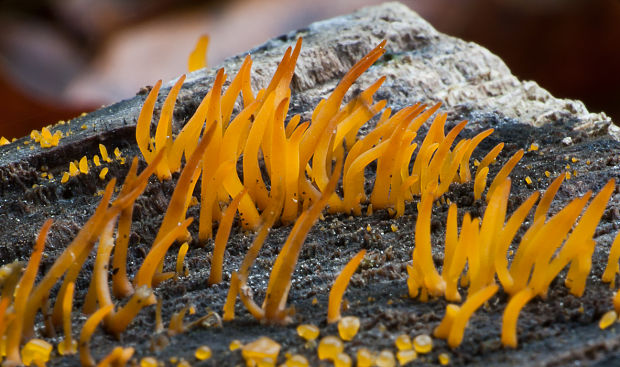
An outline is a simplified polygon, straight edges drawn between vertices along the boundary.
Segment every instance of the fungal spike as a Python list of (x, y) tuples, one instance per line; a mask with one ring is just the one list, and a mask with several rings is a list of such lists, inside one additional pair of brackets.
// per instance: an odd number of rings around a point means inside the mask
[(468, 297), (461, 307), (454, 319), (448, 338), (448, 345), (452, 348), (458, 347), (462, 341), (464, 331), (469, 319), (474, 312), (487, 301), (497, 292), (499, 287), (495, 284), (493, 284), (481, 289)]
[[(458, 135), (464, 129), (468, 122), (466, 119), (452, 128), (445, 137), (439, 142), (439, 146), (432, 158), (427, 169), (431, 174), (426, 176), (426, 182), (421, 182), (422, 187), (426, 187), (429, 182), (433, 182), (439, 180), (440, 176), (441, 168), (445, 165), (445, 161), (449, 158), (450, 148)], [(443, 121), (443, 125), (448, 115), (444, 113), (437, 116), (442, 116), (438, 121)], [(467, 154), (468, 150), (463, 153)]]
[(181, 167), (181, 160), (184, 153), (186, 162), (197, 147), (201, 129), (205, 126), (205, 121), (210, 103), (212, 92), (212, 88), (205, 96), (188, 122), (183, 127), (172, 144), (172, 146), (168, 154), (169, 169), (173, 172), (177, 172)]
[[(235, 162), (231, 161), (227, 161), (221, 163), (214, 173), (209, 174), (209, 182), (205, 183), (205, 177), (202, 178), (201, 199), (201, 203), (199, 223), (199, 242), (204, 243), (212, 237), (213, 221), (215, 212), (219, 213), (220, 209), (217, 199), (218, 190), (226, 176), (230, 175), (235, 169)], [(206, 167), (203, 167), (203, 173), (204, 171)]]
[(63, 318), (64, 340), (58, 344), (58, 348), (61, 355), (71, 355), (77, 353), (77, 343), (73, 340), (71, 324), (71, 317), (72, 305), (74, 290), (74, 283), (72, 282), (68, 284), (68, 285), (63, 298), (62, 304), (63, 314)]
[(454, 260), (455, 253), (457, 248), (458, 240), (457, 211), (457, 205), (453, 202), (449, 207), (446, 222), (446, 229), (444, 251), (444, 259), (442, 273), (441, 275), (444, 281), (448, 282), (448, 275), (450, 272), (450, 268)]
[[(185, 79), (185, 74), (178, 79), (170, 90), (168, 95), (165, 100), (161, 110), (159, 121), (157, 125), (155, 136), (155, 153), (157, 153), (166, 147), (169, 153), (172, 145), (172, 116), (176, 100), (180, 89)], [(156, 170), (156, 174), (160, 180), (167, 180), (171, 178), (171, 174), (167, 159), (161, 161)]]
[(156, 269), (159, 263), (162, 262), (167, 251), (177, 238), (184, 233), (193, 220), (191, 217), (182, 222), (164, 235), (161, 239), (155, 241), (151, 249), (145, 258), (136, 275), (134, 281), (135, 287), (145, 286), (149, 288), (153, 286)]
[(119, 346), (116, 347), (105, 357), (97, 364), (97, 367), (124, 367), (131, 358), (135, 351), (133, 347), (125, 348)]
[(493, 195), (494, 190), (502, 184), (506, 180), (513, 169), (523, 156), (524, 152), (523, 149), (518, 150), (506, 163), (500, 170), (492, 182), (487, 192), (486, 198), (488, 203)]
[(495, 270), (500, 282), (505, 289), (510, 289), (514, 284), (513, 278), (508, 270), (508, 264), (507, 255), (508, 249), (513, 240), (514, 237), (531, 209), (538, 199), (540, 192), (535, 192), (523, 202), (513, 213), (506, 223), (501, 232), (500, 239), (496, 245), (495, 262)]
[[(142, 154), (148, 163), (155, 152), (150, 149), (150, 129), (154, 106), (163, 80), (158, 80), (149, 93), (140, 112), (136, 125), (136, 138), (137, 144)], [(102, 159), (107, 162), (109, 161), (105, 147), (101, 143), (99, 147), (101, 151)]]
[(513, 348), (517, 348), (517, 331), (516, 331), (519, 314), (521, 310), (536, 294), (531, 288), (526, 287), (515, 294), (510, 300), (505, 308), (502, 320), (502, 324), (501, 341), (503, 345)]
[(197, 173), (204, 153), (211, 140), (215, 130), (216, 124), (213, 123), (209, 125), (209, 129), (204, 133), (198, 146), (189, 159), (181, 173), (169, 203), (157, 235), (153, 243), (157, 242), (175, 228), (184, 219), (189, 203), (188, 197), (191, 197), (195, 186), (197, 182)]
[(562, 174), (555, 178), (554, 180), (548, 187), (541, 199), (534, 214), (534, 221), (541, 217), (546, 217), (548, 211), (551, 204), (565, 177), (566, 176)]
[(188, 71), (191, 72), (201, 69), (205, 68), (207, 65), (207, 50), (209, 43), (209, 36), (205, 34), (200, 36), (194, 48), (190, 54), (188, 58)]
[(22, 363), (19, 351), (19, 346), (22, 339), (22, 332), (24, 329), (25, 320), (28, 315), (25, 309), (32, 290), (49, 231), (53, 221), (49, 218), (41, 228), (38, 235), (31, 255), (27, 265), (15, 289), (13, 305), (15, 315), (7, 334), (6, 355), (6, 363), (18, 365)]
[[(463, 156), (462, 159), (459, 172), (461, 183), (469, 182), (471, 179), (471, 175), (469, 167), (469, 163), (471, 156), (473, 152), (480, 143), (487, 137), (494, 132), (493, 128), (484, 131), (478, 134), (473, 138), (471, 140), (467, 150)], [(500, 180), (503, 181), (504, 179)]]
[(228, 240), (235, 215), (242, 197), (246, 194), (247, 190), (245, 189), (235, 196), (229, 206), (225, 211), (217, 232), (211, 262), (211, 269), (208, 284), (211, 285), (222, 282), (222, 275), (223, 261), (227, 240)]
[[(133, 205), (129, 205), (128, 207), (122, 210), (118, 220), (117, 236), (112, 263), (112, 267), (115, 271), (112, 274), (112, 289), (114, 296), (120, 299), (130, 296), (134, 290), (127, 276), (127, 271), (126, 267), (127, 261), (127, 252), (132, 221), (133, 211)], [(121, 191), (121, 195), (129, 191), (134, 184), (137, 177), (137, 166), (138, 162), (137, 157), (134, 157)]]
[(340, 320), (340, 314), (342, 298), (352, 276), (365, 256), (366, 250), (363, 249), (356, 254), (346, 265), (335, 280), (329, 294), (327, 323), (333, 323)]
[(265, 184), (263, 180), (258, 161), (258, 153), (267, 125), (272, 118), (276, 107), (275, 94), (270, 92), (258, 113), (251, 127), (244, 150), (243, 159), (243, 182), (254, 202), (258, 203), (258, 206), (263, 208), (267, 206), (268, 198), (268, 193)]
[(223, 307), (223, 315), (222, 317), (224, 321), (233, 321), (235, 314), (234, 308), (236, 301), (237, 296), (239, 292), (239, 276), (237, 272), (232, 272), (231, 277), (229, 289), (225, 303)]
[(105, 329), (120, 339), (120, 334), (126, 329), (131, 322), (141, 310), (143, 308), (156, 303), (156, 301), (152, 289), (145, 286), (136, 287), (136, 290), (128, 302), (111, 316), (110, 322), (105, 324)]
[[(111, 297), (108, 282), (108, 268), (110, 261), (111, 252), (114, 246), (113, 233), (116, 218), (112, 218), (105, 226), (101, 234), (96, 256), (91, 283), (94, 284), (94, 288), (99, 306), (103, 307), (114, 304)], [(105, 319), (105, 324), (109, 324), (114, 313), (113, 309)]]
[[(221, 110), (223, 126), (226, 128), (229, 124), (235, 103), (236, 100), (243, 86), (243, 81), (245, 73), (249, 74), (252, 64), (251, 56), (247, 54), (238, 72), (228, 87), (221, 100)], [(248, 105), (244, 105), (244, 109), (248, 107)]]
[(419, 212), (415, 227), (415, 247), (413, 253), (413, 262), (414, 266), (419, 266), (424, 280), (423, 286), (432, 296), (439, 296), (444, 294), (446, 284), (437, 271), (432, 260), (430, 228), (431, 228), (431, 211), (433, 203), (433, 192), (424, 192), (422, 196), (419, 207)]
[(301, 248), (308, 233), (313, 224), (315, 223), (329, 199), (334, 192), (342, 171), (342, 156), (339, 156), (335, 164), (335, 168), (325, 189), (322, 193), (320, 199), (311, 205), (312, 206), (299, 217), (290, 233), (275, 262), (271, 273), (266, 295), (264, 307), (265, 319), (271, 321), (286, 322), (286, 316), (284, 308), (290, 287), (291, 277), (298, 259)]
[(604, 272), (602, 276), (602, 281), (605, 282), (610, 283), (610, 286), (613, 290), (615, 287), (615, 278), (616, 274), (620, 271), (620, 267), (618, 261), (620, 258), (620, 230), (616, 236), (610, 249), (608, 259), (607, 265)]
[(434, 329), (433, 334), (436, 338), (444, 339), (448, 339), (454, 321), (460, 310), (460, 306), (453, 304), (448, 304), (446, 307), (446, 312), (442, 320), (438, 326)]
[(483, 169), (477, 171), (476, 176), (475, 174), (474, 191), (474, 200), (480, 200), (482, 196), (482, 194), (486, 186), (487, 178), (488, 173), (489, 169), (488, 167), (484, 167)]
[(360, 203), (357, 197), (365, 198), (364, 189), (364, 180), (363, 173), (366, 166), (384, 154), (388, 147), (389, 141), (385, 141), (359, 155), (356, 160), (352, 163), (347, 171), (345, 171), (343, 179), (344, 203), (344, 207), (346, 211), (355, 213), (359, 210), (361, 211)]
[(81, 330), (78, 347), (80, 358), (80, 363), (84, 366), (91, 367), (95, 366), (95, 361), (92, 356), (90, 350), (90, 340), (97, 326), (112, 310), (114, 306), (110, 304), (98, 310), (88, 318)]
[(188, 242), (184, 242), (180, 247), (177, 255), (176, 268), (175, 267), (177, 277), (183, 276), (187, 276), (187, 272), (186, 271), (184, 275), (184, 262), (189, 246)]
[(487, 153), (480, 163), (480, 164), (477, 169), (477, 172), (481, 172), (482, 169), (489, 166), (494, 162), (496, 158), (502, 150), (504, 146), (504, 142), (500, 142)]
[(469, 143), (469, 139), (465, 139), (458, 142), (453, 150), (450, 154), (449, 158), (445, 159), (440, 174), (440, 183), (435, 196), (436, 199), (448, 191), (450, 186), (455, 180), (458, 174), (457, 172), (459, 168), (463, 156), (466, 152), (467, 147)]
[(479, 249), (478, 254), (480, 261), (480, 267), (478, 273), (472, 273), (473, 277), (470, 279), (471, 283), (469, 288), (469, 292), (474, 292), (494, 282), (495, 266), (496, 240), (501, 233), (503, 227), (509, 194), (510, 194), (511, 183), (510, 179), (506, 179), (493, 193), (493, 195), (490, 199), (484, 214), (479, 233)]

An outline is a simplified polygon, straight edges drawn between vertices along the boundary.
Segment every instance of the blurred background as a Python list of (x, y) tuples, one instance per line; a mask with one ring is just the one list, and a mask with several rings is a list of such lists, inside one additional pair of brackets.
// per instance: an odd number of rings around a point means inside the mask
[[(208, 34), (211, 40), (208, 50), (208, 64), (213, 67), (227, 57), (247, 50), (283, 33), (306, 26), (311, 22), (351, 12), (361, 7), (381, 3), (377, 0), (230, 0), (226, 1), (150, 0), (0, 0), (0, 135), (10, 138), (26, 135), (32, 130), (132, 96), (143, 86), (153, 84), (157, 79), (169, 80), (187, 71), (187, 58), (201, 34)], [(439, 31), (481, 44), (503, 59), (517, 77), (536, 81), (555, 96), (582, 100), (591, 112), (605, 111), (617, 123), (620, 117), (620, 0), (402, 0), (426, 19)]]

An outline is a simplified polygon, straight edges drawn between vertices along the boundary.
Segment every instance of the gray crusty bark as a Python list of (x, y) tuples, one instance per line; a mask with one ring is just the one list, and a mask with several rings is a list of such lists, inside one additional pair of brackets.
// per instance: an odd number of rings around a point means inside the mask
[[(472, 119), (473, 127), (491, 113), (502, 118), (538, 126), (563, 118), (568, 118), (574, 122), (574, 128), (584, 130), (590, 134), (608, 133), (620, 140), (618, 129), (604, 113), (590, 113), (581, 101), (556, 98), (532, 81), (519, 81), (510, 71), (501, 59), (479, 45), (442, 34), (413, 11), (401, 4), (394, 2), (362, 9), (354, 13), (311, 24), (307, 27), (271, 40), (249, 52), (253, 59), (252, 77), (254, 90), (266, 86), (285, 50), (300, 36), (304, 39), (293, 80), (292, 113), (302, 113), (302, 117), (309, 118), (312, 108), (333, 89), (338, 81), (351, 66), (383, 39), (387, 40), (387, 54), (359, 79), (358, 87), (365, 87), (384, 74), (388, 78), (376, 96), (388, 99), (388, 106), (398, 109), (416, 102), (432, 103), (442, 102), (448, 115)], [(36, 163), (42, 153), (48, 159), (52, 155), (59, 164), (75, 158), (70, 147), (79, 147), (76, 153), (88, 146), (102, 140), (112, 139), (118, 134), (131, 134), (146, 93), (140, 93), (135, 97), (103, 108), (73, 121), (72, 126), (95, 126), (84, 130), (77, 128), (72, 136), (61, 140), (59, 147), (51, 149), (16, 150), (14, 145), (0, 147), (0, 167), (22, 163)], [(223, 67), (230, 76), (235, 75), (245, 55), (238, 55), (228, 59), (216, 68), (200, 70), (189, 74), (180, 96), (193, 101), (190, 106), (197, 104), (211, 85), (217, 68)], [(65, 125), (59, 129), (65, 132), (71, 126)], [(164, 93), (160, 93), (159, 103), (163, 102)]]

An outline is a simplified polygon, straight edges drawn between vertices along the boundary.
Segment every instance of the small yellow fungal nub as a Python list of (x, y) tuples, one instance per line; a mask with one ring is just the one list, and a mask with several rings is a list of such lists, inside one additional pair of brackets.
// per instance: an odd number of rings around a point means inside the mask
[(529, 148), (528, 151), (537, 151), (539, 148), (538, 144), (536, 143), (532, 143)]
[(360, 367), (371, 367), (373, 364), (375, 359), (373, 353), (366, 348), (361, 347), (357, 350), (356, 354), (357, 362), (357, 366)]
[(307, 359), (303, 356), (299, 354), (295, 354), (286, 359), (286, 364), (285, 362), (286, 367), (308, 367), (309, 363)]
[(104, 180), (109, 170), (108, 171), (108, 167), (104, 167), (100, 172), (99, 174), (99, 178), (102, 180)]
[(340, 311), (342, 302), (342, 298), (349, 282), (353, 274), (354, 274), (365, 255), (366, 251), (365, 248), (356, 254), (347, 264), (335, 280), (329, 295), (328, 308), (327, 322), (332, 323), (338, 321), (340, 318)]
[(177, 276), (183, 276), (184, 274), (183, 270), (184, 268), (184, 263), (185, 257), (189, 247), (188, 242), (184, 242), (180, 247), (177, 255), (176, 268), (176, 272)]
[(396, 365), (396, 361), (393, 353), (389, 350), (386, 349), (381, 351), (375, 360), (375, 365), (378, 367), (395, 367)]
[(607, 312), (600, 318), (599, 325), (600, 329), (605, 329), (612, 325), (618, 320), (618, 316), (615, 310), (611, 310)]
[(319, 359), (323, 360), (326, 359), (330, 360), (334, 360), (338, 354), (340, 354), (344, 349), (344, 345), (341, 339), (337, 337), (333, 336), (326, 336), (320, 340), (319, 345), (317, 351)]
[(303, 324), (298, 326), (296, 330), (297, 330), (298, 335), (307, 341), (314, 340), (319, 336), (320, 331), (318, 327), (314, 325), (310, 324)]
[(415, 350), (411, 349), (406, 349), (408, 350), (398, 350), (396, 354), (396, 357), (399, 363), (399, 365), (403, 366), (416, 359), (417, 359), (417, 353)]
[(121, 152), (119, 148), (117, 146), (114, 150), (114, 154), (117, 159), (120, 159), (122, 155), (121, 156)]
[(212, 355), (212, 351), (211, 350), (208, 346), (204, 345), (197, 348), (194, 354), (197, 360), (201, 361), (205, 360), (210, 359)]
[(334, 367), (349, 367), (352, 365), (352, 361), (351, 357), (347, 354), (343, 352), (340, 352), (333, 361), (334, 365)]
[(5, 145), (10, 143), (10, 141), (3, 136), (0, 139), (0, 146)]
[(247, 344), (242, 347), (242, 355), (246, 362), (247, 363), (251, 363), (251, 361), (258, 363), (266, 359), (274, 363), (276, 362), (279, 353), (281, 348), (280, 344), (267, 337), (263, 336), (252, 342)]
[(243, 347), (242, 341), (234, 339), (236, 340), (231, 341), (229, 345), (229, 349), (230, 351), (234, 351), (242, 347)]
[(69, 167), (69, 173), (71, 177), (75, 176), (79, 174), (79, 171), (74, 162), (70, 162)]
[(450, 356), (446, 353), (440, 353), (438, 357), (439, 363), (443, 366), (448, 365), (450, 362)]
[(101, 165), (100, 159), (98, 155), (94, 155), (93, 157), (93, 161), (96, 167), (97, 165), (97, 167)]
[(398, 226), (394, 224), (391, 224), (390, 229), (391, 227), (392, 232), (394, 232), (398, 231)]
[(408, 334), (401, 334), (396, 338), (395, 342), (395, 346), (396, 346), (398, 350), (408, 350), (412, 349), (412, 342)]
[(544, 172), (545, 176), (549, 178), (551, 174), (549, 171), (546, 171)]
[(531, 185), (532, 183), (532, 179), (528, 176), (526, 176), (525, 181), (528, 185)]
[(153, 357), (143, 357), (140, 361), (140, 367), (158, 367), (158, 360)]
[(101, 155), (101, 159), (106, 162), (108, 163), (112, 162), (112, 161), (109, 156), (106, 148), (103, 144), (99, 144), (99, 150)]
[(21, 351), (21, 355), (22, 361), (24, 365), (29, 366), (33, 363), (39, 367), (44, 367), (46, 362), (48, 362), (53, 346), (49, 343), (41, 339), (32, 339), (25, 344)]
[(88, 172), (88, 160), (86, 156), (84, 156), (80, 159), (79, 163), (78, 168), (79, 166), (79, 171), (84, 174), (87, 174)]
[(64, 172), (62, 177), (61, 179), (61, 183), (65, 183), (68, 182), (69, 178), (71, 177), (69, 173), (68, 172)]
[(82, 124), (84, 125), (81, 125), (81, 129), (83, 130), (87, 129), (87, 125), (86, 124)]
[(420, 354), (426, 354), (431, 352), (433, 347), (433, 344), (432, 339), (429, 335), (423, 334), (416, 336), (413, 341), (413, 345), (416, 352)]
[(360, 327), (360, 321), (358, 317), (352, 316), (347, 316), (340, 319), (338, 323), (338, 329), (340, 337), (345, 341), (349, 341), (353, 339), (357, 333)]

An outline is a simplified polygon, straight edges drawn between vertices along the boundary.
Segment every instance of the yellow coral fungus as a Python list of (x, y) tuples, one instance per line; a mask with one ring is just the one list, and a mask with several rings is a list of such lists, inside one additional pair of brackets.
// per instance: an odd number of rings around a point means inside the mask
[(131, 358), (135, 351), (133, 347), (124, 348), (119, 346), (116, 347), (106, 356), (97, 364), (97, 367), (124, 367)]
[(22, 362), (20, 357), (19, 348), (23, 329), (26, 321), (29, 315), (26, 311), (26, 308), (33, 286), (49, 230), (52, 224), (52, 220), (48, 219), (43, 225), (38, 235), (34, 248), (27, 265), (21, 278), (15, 289), (13, 309), (15, 313), (14, 320), (8, 329), (6, 351), (6, 361), (12, 364), (18, 365)]
[(527, 287), (515, 294), (510, 300), (504, 311), (502, 322), (501, 340), (503, 345), (516, 348), (517, 344), (517, 336), (516, 332), (518, 317), (521, 310), (534, 296), (535, 294), (531, 288)]
[(335, 280), (329, 295), (328, 308), (327, 322), (332, 323), (338, 321), (340, 318), (340, 312), (343, 295), (352, 276), (365, 256), (366, 250), (361, 250), (348, 262)]
[(88, 318), (81, 330), (79, 342), (79, 347), (80, 363), (84, 366), (90, 367), (95, 366), (95, 361), (92, 356), (90, 350), (90, 340), (97, 326), (109, 312), (111, 312), (114, 306), (112, 305), (108, 305), (98, 310)]
[(176, 268), (175, 268), (177, 277), (178, 276), (187, 276), (186, 272), (184, 272), (185, 267), (184, 264), (185, 257), (189, 248), (188, 242), (184, 242), (180, 247), (177, 255)]
[(602, 276), (602, 281), (610, 283), (610, 287), (613, 289), (615, 284), (615, 280), (616, 274), (620, 271), (620, 267), (618, 261), (620, 258), (620, 230), (616, 236), (610, 249), (606, 268)]
[(207, 48), (209, 43), (209, 39), (208, 35), (201, 35), (198, 40), (194, 48), (190, 54), (188, 60), (188, 71), (191, 72), (207, 67)]
[(473, 313), (496, 293), (499, 287), (495, 284), (493, 284), (481, 289), (467, 298), (454, 318), (448, 337), (448, 344), (451, 348), (455, 348), (459, 346), (462, 340), (465, 328), (469, 319)]
[(513, 169), (523, 156), (523, 149), (518, 150), (506, 163), (500, 170), (492, 182), (487, 192), (487, 196), (486, 197), (488, 202), (492, 196), (495, 189), (501, 185), (506, 179)]
[(71, 355), (77, 353), (77, 342), (73, 340), (71, 324), (71, 314), (73, 301), (74, 287), (74, 283), (72, 282), (67, 286), (62, 303), (63, 317), (64, 340), (58, 344), (58, 350), (61, 355)]
[(211, 268), (208, 283), (211, 285), (221, 282), (222, 278), (222, 271), (224, 254), (226, 243), (230, 234), (231, 229), (235, 214), (242, 198), (247, 193), (243, 189), (233, 200), (226, 210), (223, 217), (222, 221), (219, 226), (215, 241), (212, 259), (211, 260)]

